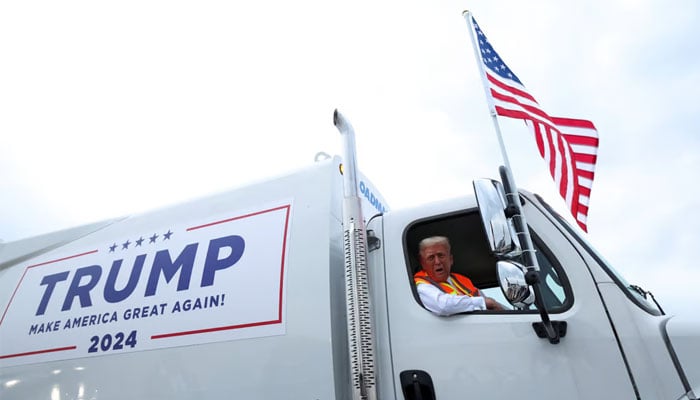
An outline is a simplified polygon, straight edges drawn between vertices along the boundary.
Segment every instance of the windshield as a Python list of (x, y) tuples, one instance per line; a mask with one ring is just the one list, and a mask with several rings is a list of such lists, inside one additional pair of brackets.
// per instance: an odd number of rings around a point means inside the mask
[(548, 212), (568, 231), (571, 236), (577, 240), (580, 245), (586, 249), (586, 250), (624, 291), (628, 298), (641, 308), (647, 312), (654, 315), (662, 315), (662, 312), (641, 293), (639, 288), (628, 283), (627, 280), (608, 263), (587, 240), (576, 232), (567, 221), (539, 196), (536, 193), (535, 196), (541, 205), (545, 207)]

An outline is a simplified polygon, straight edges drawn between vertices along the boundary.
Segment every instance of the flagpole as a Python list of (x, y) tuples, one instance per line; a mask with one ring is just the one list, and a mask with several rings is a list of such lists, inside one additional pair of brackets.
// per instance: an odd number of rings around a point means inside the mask
[[(518, 190), (513, 176), (498, 120), (494, 101), (491, 95), (484, 65), (475, 34), (475, 30), (473, 24), (473, 19), (470, 11), (466, 10), (462, 13), (468, 26), (473, 49), (479, 70), (489, 110), (498, 140), (504, 162), (505, 168), (499, 169), (506, 190), (507, 204), (515, 206), (516, 228), (523, 224), (522, 229), (518, 230), (518, 237), (526, 255), (533, 249), (524, 216), (518, 196)], [(535, 256), (528, 256), (529, 264), (533, 266), (536, 270), (540, 270)], [(507, 198), (511, 195), (516, 197), (516, 199)]]
[(495, 129), (505, 166), (510, 171), (511, 169), (508, 157), (498, 121), (494, 102), (492, 97), (489, 92), (486, 74), (481, 56), (479, 53), (479, 47), (475, 36), (471, 13), (467, 10), (464, 10), (463, 15), (468, 25), (473, 48), (482, 81), (482, 84), (492, 120)]
[(474, 51), (489, 109), (496, 132), (504, 161), (505, 167), (500, 167), (499, 170), (504, 186), (507, 206), (506, 211), (509, 217), (512, 216), (515, 229), (522, 248), (525, 259), (526, 267), (530, 270), (539, 271), (539, 267), (520, 200), (517, 186), (513, 177), (508, 158), (497, 117), (497, 113), (492, 95), (491, 96), (483, 60), (479, 51), (480, 46), (478, 45), (473, 24), (473, 20), (470, 11), (466, 10), (462, 13), (468, 25)]
[[(540, 337), (547, 337), (552, 344), (559, 343), (560, 338), (565, 332), (566, 323), (557, 322), (557, 326), (563, 326), (563, 332), (554, 327), (550, 319), (545, 305), (543, 301), (540, 286), (539, 267), (534, 248), (521, 203), (518, 190), (512, 175), (508, 158), (497, 117), (497, 113), (494, 102), (491, 96), (483, 60), (479, 50), (471, 13), (466, 9), (463, 14), (468, 25), (474, 51), (490, 113), (497, 135), (505, 166), (501, 166), (499, 170), (506, 194), (506, 213), (508, 217), (512, 217), (514, 227), (522, 248), (522, 253), (527, 271), (525, 275), (526, 283), (531, 286), (535, 295), (535, 304), (541, 315), (542, 336), (538, 333)], [(538, 330), (534, 323), (533, 326), (537, 332)]]

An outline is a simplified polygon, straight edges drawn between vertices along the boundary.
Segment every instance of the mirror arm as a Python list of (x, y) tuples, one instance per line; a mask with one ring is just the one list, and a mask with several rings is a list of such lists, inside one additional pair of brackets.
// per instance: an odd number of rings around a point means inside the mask
[(509, 170), (504, 166), (500, 166), (499, 171), (503, 184), (506, 196), (506, 215), (512, 214), (513, 223), (522, 247), (525, 264), (527, 271), (525, 275), (526, 283), (532, 286), (535, 297), (535, 304), (539, 311), (542, 322), (533, 323), (533, 327), (538, 336), (542, 338), (546, 337), (551, 344), (557, 344), (565, 334), (566, 330), (566, 322), (559, 322), (557, 321), (553, 324), (549, 317), (541, 294), (539, 269), (534, 249), (529, 232), (521, 206), (520, 197)]

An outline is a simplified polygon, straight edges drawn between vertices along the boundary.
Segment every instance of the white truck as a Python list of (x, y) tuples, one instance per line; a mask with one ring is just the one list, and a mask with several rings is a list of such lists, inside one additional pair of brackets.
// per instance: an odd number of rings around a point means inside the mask
[[(506, 170), (502, 169), (503, 186), (496, 180), (475, 180), (476, 195), (398, 211), (387, 210), (385, 201), (368, 180), (355, 171), (353, 131), (337, 112), (333, 119), (346, 143), (343, 158), (333, 157), (286, 176), (178, 206), (0, 244), (0, 400), (33, 399), (364, 399), (696, 399), (700, 390), (700, 326), (694, 321), (666, 315), (638, 289), (628, 284), (578, 233), (537, 195), (515, 189)], [(455, 261), (453, 271), (469, 276), (477, 287), (511, 305), (506, 311), (479, 311), (440, 318), (421, 306), (412, 275), (418, 270), (417, 242), (435, 233), (450, 237)]]

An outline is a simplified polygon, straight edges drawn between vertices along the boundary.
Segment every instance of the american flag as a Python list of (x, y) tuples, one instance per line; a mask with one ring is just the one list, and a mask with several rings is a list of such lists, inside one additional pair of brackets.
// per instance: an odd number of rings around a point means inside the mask
[(488, 87), (497, 115), (524, 120), (534, 135), (540, 154), (548, 165), (550, 173), (567, 205), (578, 224), (583, 230), (587, 232), (587, 219), (591, 189), (597, 160), (598, 136), (597, 130), (591, 121), (550, 116), (544, 111), (518, 78), (504, 62), (496, 52), (472, 16), (481, 59), (484, 65)]

